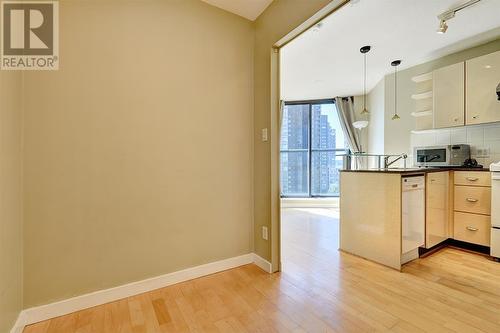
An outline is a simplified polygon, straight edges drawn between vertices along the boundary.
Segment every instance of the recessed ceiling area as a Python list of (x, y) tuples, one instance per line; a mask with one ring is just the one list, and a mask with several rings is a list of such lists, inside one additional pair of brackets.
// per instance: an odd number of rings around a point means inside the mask
[(253, 21), (266, 9), (273, 0), (201, 0), (216, 7), (220, 8), (238, 15)]
[(445, 34), (436, 33), (439, 26), (438, 15), (466, 1), (464, 0), (362, 0), (346, 5), (322, 21), (320, 29), (316, 27), (306, 32), (282, 48), (280, 53), (281, 59), (281, 98), (285, 100), (303, 100), (327, 98), (338, 96), (361, 95), (363, 91), (363, 57), (359, 50), (363, 45), (371, 45), (371, 50), (367, 56), (367, 90), (370, 91), (384, 75), (392, 72), (391, 60), (402, 59), (401, 70), (496, 39), (500, 37), (500, 0), (482, 0), (469, 8), (459, 11), (454, 18), (447, 22), (449, 27)]

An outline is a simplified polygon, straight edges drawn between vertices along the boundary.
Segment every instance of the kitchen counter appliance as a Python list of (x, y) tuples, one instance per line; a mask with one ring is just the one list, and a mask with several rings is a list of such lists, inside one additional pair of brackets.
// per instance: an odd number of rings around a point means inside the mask
[(439, 146), (417, 147), (414, 148), (414, 165), (422, 167), (448, 167), (453, 166), (457, 167), (462, 166), (467, 159), (470, 159), (470, 146), (465, 144), (459, 144), (457, 145), (447, 145)]

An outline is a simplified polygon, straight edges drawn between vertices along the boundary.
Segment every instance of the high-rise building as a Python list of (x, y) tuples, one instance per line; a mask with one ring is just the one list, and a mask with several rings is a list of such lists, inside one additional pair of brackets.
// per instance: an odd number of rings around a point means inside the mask
[(336, 149), (336, 135), (335, 130), (330, 124), (328, 114), (322, 113), (322, 105), (313, 105), (312, 108), (312, 193), (316, 195), (331, 195), (333, 190), (335, 190), (335, 182), (338, 181), (338, 172), (335, 167), (335, 152), (326, 150)]
[(286, 107), (284, 113), (281, 134), (281, 150), (287, 150), (281, 154), (281, 179), (282, 193), (289, 195), (308, 195), (308, 163), (309, 131), (308, 127), (309, 121), (309, 105), (291, 105)]

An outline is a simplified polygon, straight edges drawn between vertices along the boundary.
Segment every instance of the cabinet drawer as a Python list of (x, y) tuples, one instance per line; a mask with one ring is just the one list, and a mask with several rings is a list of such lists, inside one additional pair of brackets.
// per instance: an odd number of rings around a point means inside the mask
[(491, 186), (491, 175), (489, 172), (473, 171), (454, 171), (454, 181), (455, 185), (462, 185), (483, 186)]
[(448, 185), (449, 181), (449, 172), (447, 171), (444, 171), (440, 172), (428, 172), (427, 177), (428, 185)]
[(464, 212), (489, 215), (491, 214), (491, 188), (487, 187), (458, 186), (457, 186), (455, 186), (454, 203), (454, 210)]
[(491, 226), (490, 217), (488, 216), (472, 214), (467, 213), (455, 212), (454, 215), (454, 239), (467, 242), (486, 246), (490, 246), (490, 232)]

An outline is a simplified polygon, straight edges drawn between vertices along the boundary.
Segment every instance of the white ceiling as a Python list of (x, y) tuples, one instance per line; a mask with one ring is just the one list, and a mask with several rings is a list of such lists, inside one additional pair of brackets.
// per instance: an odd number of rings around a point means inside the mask
[(392, 71), (390, 64), (392, 60), (401, 59), (402, 63), (398, 68), (403, 69), (495, 39), (500, 36), (500, 0), (482, 0), (475, 5), (457, 13), (456, 17), (448, 21), (449, 29), (445, 34), (437, 34), (438, 22), (437, 15), (466, 0), (361, 0), (354, 4), (348, 4), (323, 20), (323, 26), (317, 31), (309, 30), (281, 49), (281, 97), (285, 100), (297, 100), (327, 98), (336, 96), (359, 95), (363, 94), (363, 57), (359, 50), (360, 46), (371, 45), (372, 49), (367, 56), (367, 90), (370, 91), (383, 76)]
[(253, 21), (264, 11), (273, 0), (201, 0), (207, 3), (217, 7), (233, 13)]

